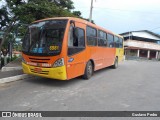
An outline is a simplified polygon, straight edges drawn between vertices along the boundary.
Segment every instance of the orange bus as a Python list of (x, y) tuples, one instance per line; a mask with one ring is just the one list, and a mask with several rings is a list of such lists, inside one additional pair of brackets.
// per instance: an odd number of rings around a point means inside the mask
[(113, 33), (96, 25), (82, 19), (70, 17), (59, 17), (55, 18), (49, 18), (41, 20), (36, 21), (29, 25), (27, 32), (23, 40), (22, 49), (22, 65), (24, 73), (43, 77), (56, 79), (61, 80), (68, 80), (82, 75), (84, 79), (88, 79), (92, 76), (94, 71), (110, 66), (117, 68), (120, 61), (122, 62), (124, 49), (123, 48), (123, 38), (119, 35)]

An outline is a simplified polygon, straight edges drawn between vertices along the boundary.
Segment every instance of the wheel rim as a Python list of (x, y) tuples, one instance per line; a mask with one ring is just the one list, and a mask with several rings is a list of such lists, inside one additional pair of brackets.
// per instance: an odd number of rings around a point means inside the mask
[(92, 65), (90, 63), (88, 66), (88, 71), (87, 69), (88, 76), (91, 76), (92, 74)]

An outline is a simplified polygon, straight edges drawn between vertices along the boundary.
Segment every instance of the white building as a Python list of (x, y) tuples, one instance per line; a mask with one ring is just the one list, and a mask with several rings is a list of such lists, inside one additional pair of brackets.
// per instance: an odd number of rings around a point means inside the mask
[(125, 53), (126, 59), (150, 59), (154, 60), (153, 59), (157, 60), (160, 59), (160, 35), (159, 35), (147, 30), (144, 30), (140, 31), (132, 31), (120, 34), (124, 37), (124, 41)]

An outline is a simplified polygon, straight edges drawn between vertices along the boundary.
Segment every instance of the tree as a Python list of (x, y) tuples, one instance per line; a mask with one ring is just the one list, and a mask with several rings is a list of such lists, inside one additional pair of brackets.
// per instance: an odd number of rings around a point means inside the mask
[(8, 15), (7, 7), (5, 6), (3, 6), (0, 10), (0, 31), (5, 25), (6, 27), (6, 25), (9, 21), (10, 19)]
[(65, 9), (69, 11), (73, 9), (74, 9), (73, 1), (71, 0), (50, 0), (48, 1), (53, 2), (58, 6), (63, 9)]
[[(71, 12), (72, 9), (74, 9), (74, 6), (72, 0), (31, 0), (25, 1), (27, 0), (4, 0), (6, 1), (6, 5), (3, 5), (1, 9), (0, 7), (0, 30), (4, 32), (4, 35), (0, 45), (0, 52), (3, 44), (3, 48), (6, 49), (8, 42), (8, 41), (13, 40), (10, 35), (11, 33), (15, 33), (16, 27), (17, 29), (17, 24), (21, 23), (25, 24), (29, 24), (34, 21), (37, 20), (49, 17), (66, 16), (77, 16), (81, 15), (80, 12), (77, 14)], [(20, 30), (22, 36), (25, 32), (25, 27), (22, 25), (20, 29), (22, 29)], [(0, 57), (1, 59), (1, 54)]]
[(81, 12), (79, 11), (73, 11), (73, 14), (76, 16), (81, 17)]

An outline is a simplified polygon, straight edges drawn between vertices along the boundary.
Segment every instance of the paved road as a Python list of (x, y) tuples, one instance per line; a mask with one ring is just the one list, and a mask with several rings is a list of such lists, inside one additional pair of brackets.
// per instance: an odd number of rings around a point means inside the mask
[(118, 69), (105, 68), (105, 69), (95, 72), (94, 76), (89, 80), (84, 80), (79, 77), (69, 81), (60, 81), (36, 77), (38, 78), (27, 79), (11, 83), (0, 85), (0, 111), (7, 110), (21, 110), (25, 111), (29, 110), (34, 111), (34, 110), (45, 111), (85, 111), (89, 110), (100, 111), (146, 111), (160, 111), (160, 62), (140, 61), (125, 61), (119, 65)]
[(7, 71), (1, 72), (0, 70), (0, 79), (14, 76), (18, 75), (22, 75), (23, 73), (23, 71), (21, 70), (15, 70), (13, 71)]

